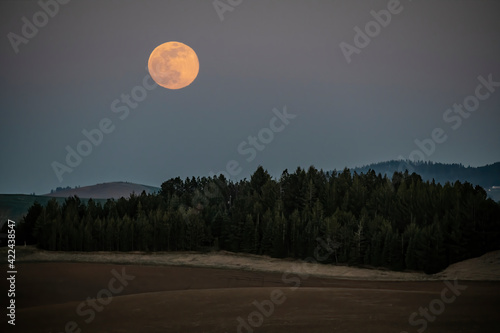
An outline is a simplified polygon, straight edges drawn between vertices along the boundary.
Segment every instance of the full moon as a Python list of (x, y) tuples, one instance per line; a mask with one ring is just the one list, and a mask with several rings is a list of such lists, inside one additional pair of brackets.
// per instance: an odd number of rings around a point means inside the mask
[(180, 42), (172, 41), (160, 45), (154, 49), (149, 58), (148, 65), (149, 72), (155, 82), (161, 86), (168, 89), (180, 89), (185, 87), (192, 83), (198, 75), (199, 69), (199, 63), (198, 58), (194, 50), (190, 47)]

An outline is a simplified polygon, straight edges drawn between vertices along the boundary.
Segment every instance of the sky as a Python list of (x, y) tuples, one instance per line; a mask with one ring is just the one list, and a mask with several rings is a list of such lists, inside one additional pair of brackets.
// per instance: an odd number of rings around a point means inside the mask
[[(233, 180), (248, 178), (260, 164), (277, 178), (285, 168), (292, 172), (298, 167), (331, 170), (402, 158), (480, 166), (500, 161), (500, 2), (480, 0), (322, 1), (270, 0), (170, 0), (114, 1), (63, 0), (21, 1), (0, 1), (1, 64), (0, 89), (0, 193), (47, 193), (59, 186), (83, 186), (112, 181), (124, 181), (156, 186), (173, 177), (209, 176), (223, 172)], [(112, 103), (121, 97), (151, 86), (147, 65), (149, 56), (157, 46), (168, 41), (178, 41), (190, 46), (197, 54), (200, 64), (198, 76), (190, 86), (177, 90), (154, 87), (145, 93), (124, 118), (112, 110)], [(94, 133), (94, 144), (83, 134)], [(67, 162), (68, 151), (74, 151), (79, 157), (71, 156)]]

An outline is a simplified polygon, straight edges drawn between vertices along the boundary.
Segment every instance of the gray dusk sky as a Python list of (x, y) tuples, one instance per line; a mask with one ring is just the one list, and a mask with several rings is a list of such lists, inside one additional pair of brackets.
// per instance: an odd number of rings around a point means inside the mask
[[(276, 177), (284, 170), (313, 165), (324, 170), (340, 169), (393, 159), (422, 157), (433, 161), (478, 166), (500, 161), (500, 41), (500, 1), (470, 0), (369, 1), (221, 0), (217, 2), (210, 0), (76, 1), (41, 0), (51, 15), (46, 14), (38, 1), (0, 1), (1, 62), (0, 91), (0, 138), (1, 142), (0, 193), (46, 193), (59, 186), (89, 185), (111, 181), (126, 181), (157, 186), (172, 177), (206, 176), (226, 169), (229, 161), (238, 165), (233, 180), (248, 177), (260, 164)], [(155, 47), (169, 41), (180, 41), (194, 49), (200, 61), (200, 70), (195, 82), (182, 90), (152, 89), (123, 120), (110, 108), (113, 101), (141, 86), (148, 73), (146, 68), (149, 55)], [(74, 150), (85, 137), (81, 131), (96, 129), (105, 117), (110, 120), (114, 129), (75, 166), (57, 177), (53, 165), (66, 165), (67, 146)], [(272, 121), (285, 108), (293, 119)], [(275, 132), (269, 130), (271, 122), (283, 130)], [(420, 148), (415, 140), (425, 142)]]

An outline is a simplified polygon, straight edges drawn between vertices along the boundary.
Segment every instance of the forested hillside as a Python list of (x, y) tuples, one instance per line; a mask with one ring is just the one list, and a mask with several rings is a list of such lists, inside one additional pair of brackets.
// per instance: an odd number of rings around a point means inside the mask
[(278, 180), (273, 178), (260, 166), (248, 181), (230, 182), (222, 176), (210, 178), (170, 179), (162, 184), (160, 194), (132, 196), (128, 199), (109, 200), (103, 205), (90, 200), (86, 205), (76, 197), (68, 198), (62, 206), (53, 199), (44, 206), (34, 204), (19, 229), (19, 237), (26, 237), (29, 242), (37, 242), (41, 248), (51, 250), (88, 251), (104, 250), (109, 251), (166, 251), (222, 249), (232, 251), (303, 259), (314, 256), (318, 243), (327, 244), (331, 253), (327, 263), (363, 265), (401, 270), (422, 270), (428, 273), (437, 272), (450, 264), (500, 248), (500, 205), (487, 197), (483, 188), (460, 182), (441, 184), (422, 180), (420, 175), (396, 172), (390, 177), (380, 175), (371, 170), (364, 174), (352, 173), (347, 168), (341, 172), (324, 172), (311, 167), (307, 171), (300, 168), (290, 174), (286, 169)]
[(495, 186), (500, 186), (500, 162), (479, 167), (466, 167), (461, 164), (448, 164), (432, 162), (419, 162), (394, 160), (390, 161), (372, 164), (365, 166), (351, 169), (351, 171), (355, 171), (358, 173), (365, 173), (372, 169), (377, 173), (392, 175), (395, 171), (402, 171), (409, 170), (410, 174), (414, 172), (420, 175), (424, 181), (433, 179), (437, 182), (444, 184), (447, 182), (454, 182), (458, 180), (462, 182), (466, 181), (481, 186), (486, 189)]

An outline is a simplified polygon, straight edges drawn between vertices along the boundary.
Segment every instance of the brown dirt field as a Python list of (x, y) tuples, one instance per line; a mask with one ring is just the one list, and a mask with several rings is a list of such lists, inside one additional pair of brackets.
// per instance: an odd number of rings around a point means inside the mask
[[(454, 300), (450, 288), (442, 281), (378, 281), (350, 280), (306, 275), (307, 268), (299, 276), (297, 272), (283, 277), (283, 273), (192, 267), (108, 264), (98, 263), (29, 263), (17, 263), (16, 298), (16, 327), (6, 325), (5, 313), (0, 326), (0, 332), (64, 332), (67, 323), (73, 321), (75, 326), (69, 327), (68, 332), (212, 332), (396, 332), (417, 332), (427, 323), (426, 332), (500, 332), (500, 282), (460, 281), (458, 286), (466, 286)], [(104, 290), (119, 290), (121, 284), (113, 278), (113, 271), (124, 272), (135, 278), (108, 300)], [(434, 306), (435, 315), (429, 313), (429, 321), (418, 315), (414, 320), (421, 320), (414, 327), (408, 323), (411, 313)], [(103, 296), (99, 301), (106, 305), (97, 304), (94, 311), (85, 299)], [(238, 329), (240, 316), (248, 323), (249, 314), (254, 326)], [(267, 305), (258, 313), (254, 301)], [(440, 301), (443, 289), (449, 304)], [(7, 290), (6, 279), (2, 278), (1, 289)], [(271, 297), (276, 301), (271, 312), (269, 306)], [(296, 282), (301, 282), (300, 287), (294, 288)], [(268, 311), (269, 316), (258, 314)]]

